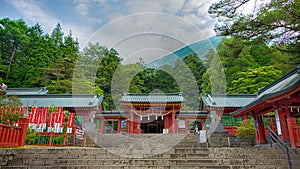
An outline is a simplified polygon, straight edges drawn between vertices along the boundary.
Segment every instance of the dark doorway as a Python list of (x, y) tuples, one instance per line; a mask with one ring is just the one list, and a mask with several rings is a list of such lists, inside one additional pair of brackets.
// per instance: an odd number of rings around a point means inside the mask
[(162, 133), (164, 128), (164, 122), (161, 117), (150, 116), (148, 117), (143, 117), (143, 121), (142, 119), (141, 124), (142, 133)]

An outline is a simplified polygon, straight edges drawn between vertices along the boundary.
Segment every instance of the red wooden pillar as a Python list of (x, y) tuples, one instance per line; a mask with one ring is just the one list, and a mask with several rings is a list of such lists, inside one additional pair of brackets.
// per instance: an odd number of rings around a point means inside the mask
[(205, 119), (201, 119), (201, 126), (202, 130), (205, 130)]
[(291, 118), (287, 118), (288, 132), (289, 130), (290, 142), (292, 147), (296, 148), (296, 142), (294, 134), (293, 130), (294, 132), (294, 127), (298, 126), (297, 125), (296, 120), (296, 118), (295, 118), (289, 117)]
[(130, 112), (130, 116), (129, 127), (129, 133), (133, 134), (132, 133), (134, 132), (133, 128), (134, 130), (134, 125), (133, 127), (134, 123), (134, 116), (133, 112)]
[(278, 108), (278, 112), (280, 124), (281, 130), (281, 139), (285, 140), (289, 140), (288, 131), (287, 127), (286, 118), (283, 116), (285, 115), (282, 109), (283, 108)]
[(104, 131), (105, 119), (103, 117), (99, 120), (101, 120), (99, 133), (102, 134), (104, 133)]
[(121, 129), (121, 121), (122, 120), (118, 119), (117, 129), (117, 133), (120, 133)]
[(134, 134), (141, 134), (141, 124), (140, 117), (136, 115), (134, 117)]
[(289, 110), (288, 105), (285, 105), (286, 118), (289, 118), (290, 116), (290, 108)]
[(256, 142), (257, 144), (266, 143), (266, 138), (264, 129), (262, 117), (261, 116), (257, 116), (255, 115), (254, 117), (256, 129)]
[(171, 129), (171, 132), (169, 133), (174, 134), (176, 133), (176, 127), (175, 116), (175, 112), (172, 112), (171, 115), (170, 123), (171, 127), (170, 125)]

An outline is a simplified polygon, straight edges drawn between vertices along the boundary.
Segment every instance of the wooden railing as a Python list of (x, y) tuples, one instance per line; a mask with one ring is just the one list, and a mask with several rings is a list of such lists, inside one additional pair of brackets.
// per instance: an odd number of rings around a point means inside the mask
[(24, 144), (26, 136), (26, 132), (28, 121), (27, 119), (20, 119), (18, 123), (18, 126), (11, 126), (3, 124), (0, 124), (0, 147), (11, 147), (24, 146)]

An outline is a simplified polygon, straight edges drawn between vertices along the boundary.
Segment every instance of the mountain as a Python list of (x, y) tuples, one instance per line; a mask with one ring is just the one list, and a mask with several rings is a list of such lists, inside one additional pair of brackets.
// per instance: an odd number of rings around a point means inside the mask
[(176, 51), (171, 54), (164, 56), (149, 63), (147, 65), (148, 68), (158, 68), (166, 64), (173, 65), (177, 59), (181, 59), (182, 60), (189, 55), (192, 54), (196, 53), (200, 59), (203, 59), (208, 51), (208, 50), (212, 48), (215, 49), (220, 42), (221, 42), (222, 38), (221, 36), (214, 36), (205, 40), (199, 41), (184, 47)]

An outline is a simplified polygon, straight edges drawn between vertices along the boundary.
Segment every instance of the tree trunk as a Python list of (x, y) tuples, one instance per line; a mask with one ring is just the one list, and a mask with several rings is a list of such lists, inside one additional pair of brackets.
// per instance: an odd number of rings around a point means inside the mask
[(6, 77), (6, 81), (8, 79), (12, 64), (16, 51), (17, 47), (16, 43), (14, 43), (12, 52), (9, 63)]

